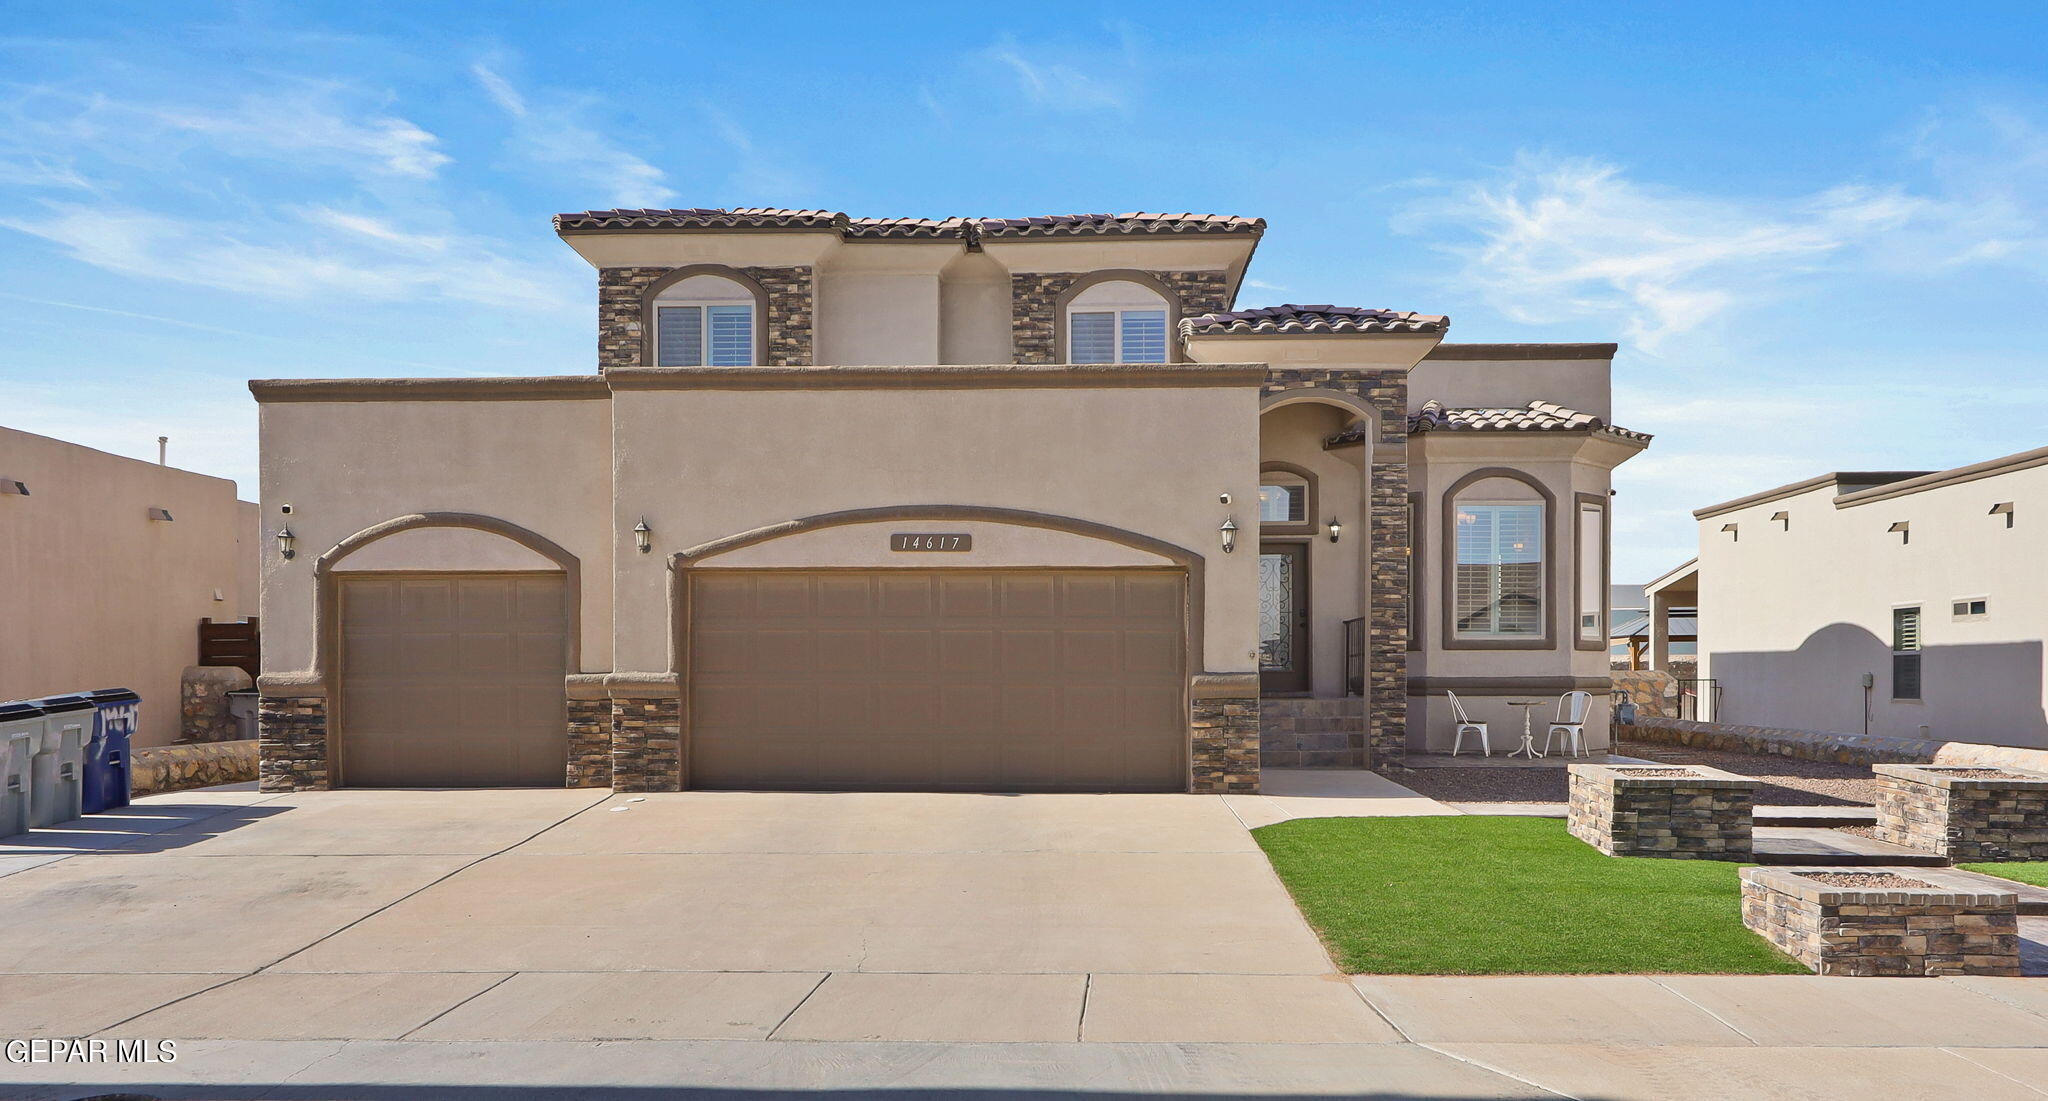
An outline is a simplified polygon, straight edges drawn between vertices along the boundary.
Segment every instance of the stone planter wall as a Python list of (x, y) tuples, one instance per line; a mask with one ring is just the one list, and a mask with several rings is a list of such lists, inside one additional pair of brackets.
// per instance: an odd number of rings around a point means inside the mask
[[(1912, 868), (1790, 868), (1754, 867), (1741, 869), (1743, 923), (1820, 975), (1863, 976), (2020, 975), (2016, 893), (1976, 890), (1944, 879), (1938, 872)], [(1834, 884), (1819, 877), (1843, 877)]]
[(1872, 768), (1877, 781), (1877, 835), (1881, 840), (1939, 854), (1954, 862), (2048, 860), (2048, 774), (1992, 767), (1885, 764)]
[(249, 739), (152, 747), (134, 750), (131, 760), (131, 794), (137, 797), (225, 784), (258, 780), (259, 769), (259, 740)]
[(1745, 860), (1751, 857), (1754, 795), (1758, 781), (1702, 766), (1621, 766), (1572, 764), (1570, 770), (1567, 823), (1570, 834), (1609, 855), (1697, 859)]

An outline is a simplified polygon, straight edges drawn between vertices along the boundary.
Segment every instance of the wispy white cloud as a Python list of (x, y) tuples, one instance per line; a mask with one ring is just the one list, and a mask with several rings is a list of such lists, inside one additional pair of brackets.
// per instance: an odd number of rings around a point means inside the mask
[[(1076, 58), (1083, 56), (1072, 49), (1028, 46), (1006, 34), (982, 52), (982, 56), (1005, 70), (1028, 101), (1039, 108), (1060, 112), (1126, 111), (1130, 105), (1130, 91), (1121, 79), (1108, 75), (1108, 63), (1093, 73), (1082, 68)], [(1122, 37), (1126, 53), (1132, 46), (1127, 34)]]
[(340, 113), (311, 94), (285, 97), (252, 97), (228, 109), (150, 108), (144, 112), (161, 126), (213, 138), (218, 148), (231, 149), (237, 146), (274, 155), (316, 155), (391, 176), (431, 180), (452, 158), (439, 150), (439, 137), (406, 119), (385, 115), (357, 118)]
[(1504, 315), (1530, 324), (1591, 317), (1619, 320), (1634, 343), (1648, 352), (1770, 291), (1786, 277), (1817, 269), (1844, 252), (1935, 213), (1939, 204), (1892, 187), (1844, 185), (1782, 203), (1747, 201), (1640, 184), (1616, 164), (1525, 155), (1500, 177), (1461, 185), (1448, 195), (1414, 204), (1398, 224), (1412, 231), (1448, 231), (1441, 247), (1465, 261), (1458, 277)]
[(512, 120), (512, 147), (518, 155), (535, 164), (562, 173), (568, 180), (593, 189), (602, 201), (620, 207), (658, 207), (671, 205), (677, 196), (662, 170), (619, 146), (585, 118), (597, 107), (590, 97), (546, 91), (525, 94), (489, 62), (474, 62), (471, 73), (485, 93)]

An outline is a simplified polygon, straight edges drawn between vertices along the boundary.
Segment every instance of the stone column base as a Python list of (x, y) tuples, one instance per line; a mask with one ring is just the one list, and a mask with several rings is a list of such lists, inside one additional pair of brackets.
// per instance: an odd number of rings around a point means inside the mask
[(680, 715), (680, 700), (673, 696), (655, 697), (614, 697), (610, 702), (610, 769), (612, 789), (619, 792), (680, 791), (682, 779)]
[(1198, 697), (1193, 700), (1191, 723), (1192, 752), (1191, 791), (1198, 793), (1257, 793), (1260, 786), (1260, 741), (1259, 698), (1255, 697)]
[(565, 786), (572, 788), (610, 788), (613, 781), (612, 746), (612, 701), (600, 695), (596, 698), (569, 697), (566, 701), (566, 721), (568, 746)]
[(264, 791), (283, 792), (330, 789), (330, 778), (326, 700), (320, 697), (283, 697), (262, 694), (258, 700), (259, 756), (259, 789)]

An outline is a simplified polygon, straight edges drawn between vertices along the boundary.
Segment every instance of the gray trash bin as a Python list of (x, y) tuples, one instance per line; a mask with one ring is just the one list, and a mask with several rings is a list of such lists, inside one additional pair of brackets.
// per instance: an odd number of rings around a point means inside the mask
[(79, 695), (59, 695), (31, 701), (43, 710), (41, 741), (34, 747), (29, 785), (29, 824), (32, 828), (50, 826), (82, 817), (85, 753), (89, 744), (96, 709), (90, 697)]
[(259, 694), (254, 690), (236, 690), (227, 693), (229, 715), (235, 722), (239, 740), (252, 740), (258, 737), (258, 716)]
[(26, 832), (29, 828), (29, 810), (33, 755), (41, 740), (43, 729), (43, 711), (37, 704), (25, 701), (0, 702), (0, 838)]

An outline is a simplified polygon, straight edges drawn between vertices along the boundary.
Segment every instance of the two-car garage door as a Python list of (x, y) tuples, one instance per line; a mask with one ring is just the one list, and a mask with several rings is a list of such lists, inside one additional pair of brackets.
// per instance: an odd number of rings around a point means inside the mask
[(1185, 789), (1185, 575), (1177, 570), (1111, 569), (1042, 570), (704, 570), (691, 582), (689, 648), (690, 786), (703, 788), (1018, 791), (1177, 791)]

